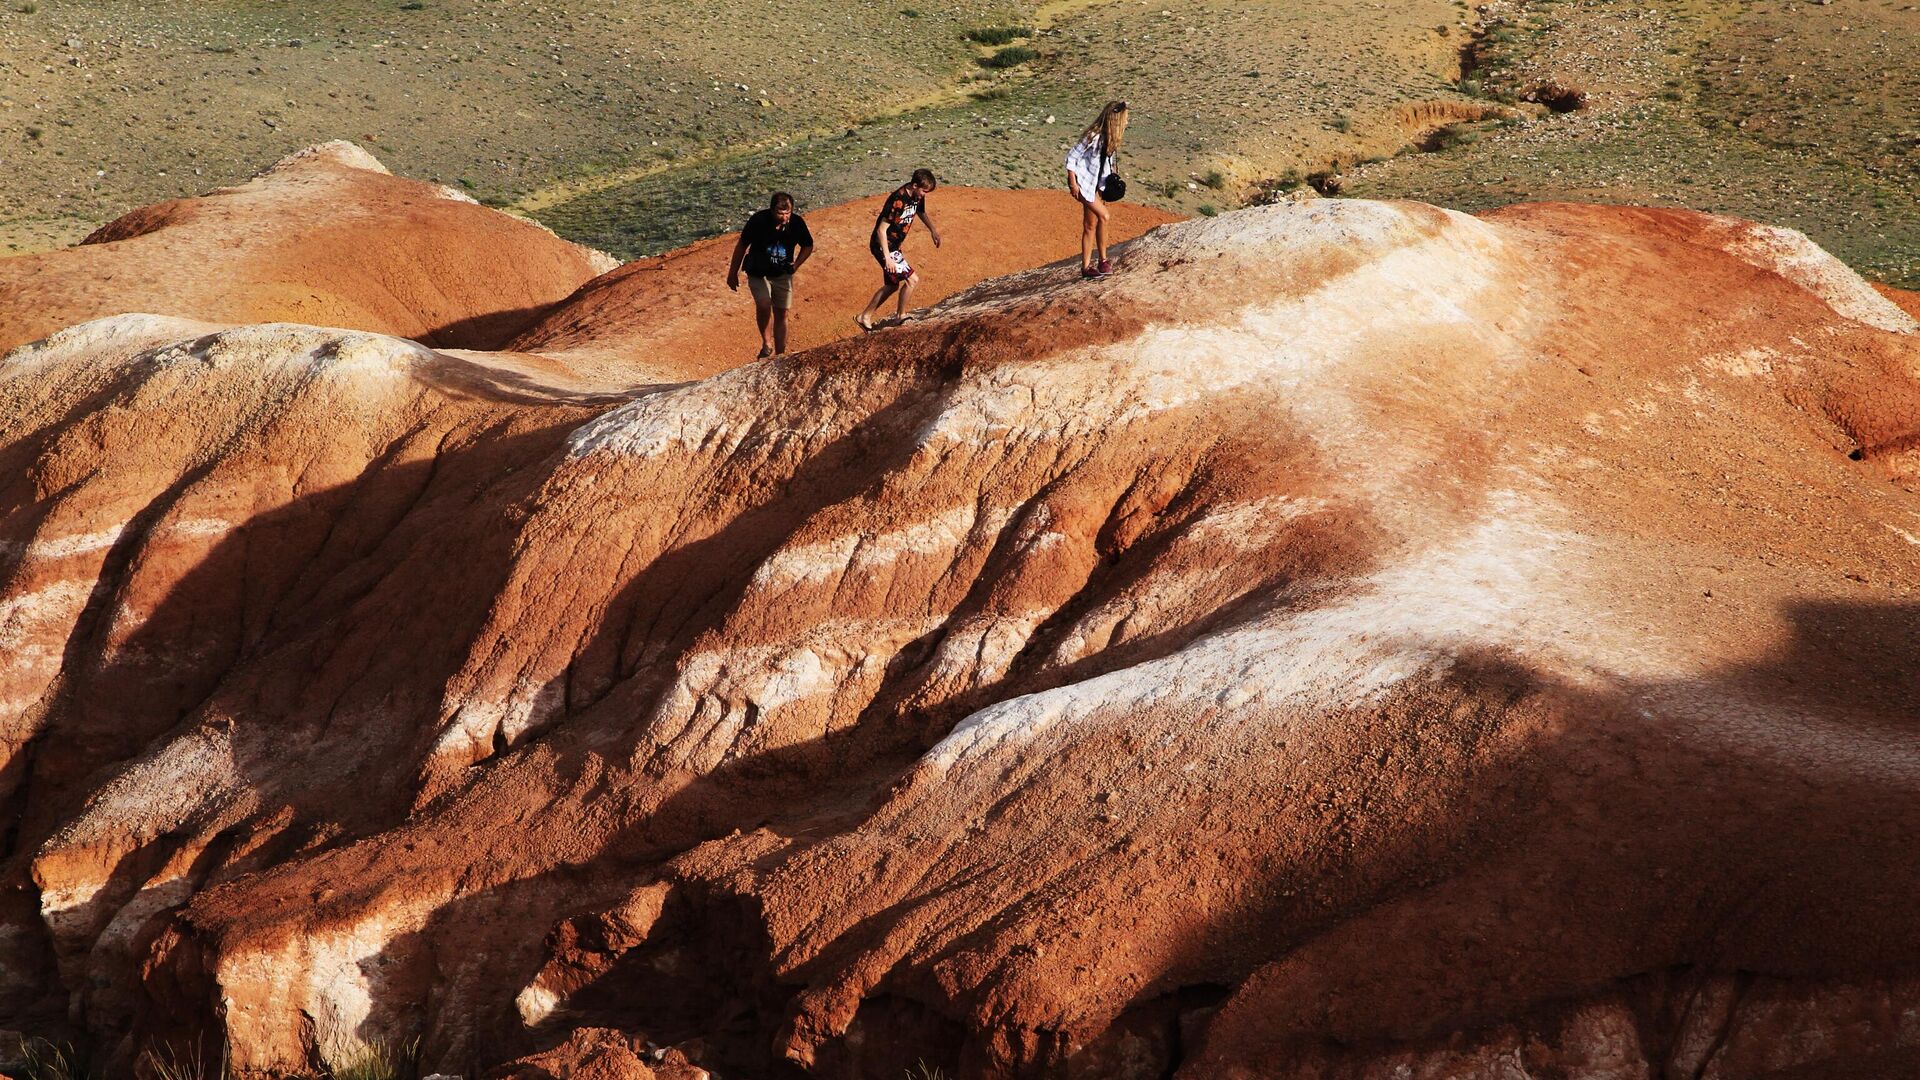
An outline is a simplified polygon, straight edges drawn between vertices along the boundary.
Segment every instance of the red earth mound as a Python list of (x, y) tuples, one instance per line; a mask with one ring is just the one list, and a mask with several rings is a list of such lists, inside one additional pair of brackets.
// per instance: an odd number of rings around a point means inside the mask
[(136, 210), (101, 228), (73, 249), (0, 259), (0, 351), (43, 337), (63, 327), (109, 315), (140, 311), (217, 323), (298, 322), (373, 331), (455, 347), (496, 347), (584, 282), (618, 264), (610, 257), (563, 241), (538, 226), (484, 208), (451, 188), (390, 176), (378, 162), (354, 145), (338, 141), (297, 153), (238, 187)]
[[(512, 342), (510, 349), (558, 356), (583, 365), (592, 361), (645, 362), (662, 382), (705, 377), (752, 359), (761, 344), (744, 280), (740, 292), (728, 292), (723, 281), (738, 234), (727, 234), (662, 256), (629, 263), (591, 282)], [(1079, 259), (1080, 209), (1066, 192), (942, 187), (928, 198), (929, 210), (947, 243), (936, 249), (925, 227), (916, 225), (904, 247), (923, 280), (911, 300), (922, 308), (983, 280), (1067, 258)], [(867, 248), (883, 195), (803, 213), (816, 242), (816, 254), (797, 275), (789, 326), (791, 348), (804, 349), (859, 333), (852, 321), (880, 286), (880, 274)], [(1116, 244), (1178, 218), (1153, 208), (1123, 202), (1113, 205), (1109, 241)]]
[(1876, 283), (1874, 287), (1891, 301), (1916, 318), (1920, 318), (1920, 292), (1907, 291)]
[(1053, 266), (981, 283), (906, 326), (671, 386), (597, 394), (528, 355), (449, 355), (380, 334), (122, 316), (69, 329), (0, 361), (0, 792), (11, 815), (0, 907), (0, 1022), (36, 1031), (72, 1018), (124, 1072), (151, 1048), (200, 1042), (248, 1078), (311, 1075), (416, 1039), (423, 1074), (898, 1078), (919, 1061), (957, 1077), (1829, 1076), (1910, 1074), (1920, 1061), (1920, 948), (1911, 934), (1919, 826), (1920, 326), (1799, 234), (1699, 214), (1586, 206), (1521, 206), (1478, 219), (1415, 204), (1321, 201), (1171, 225), (1134, 241), (1102, 282)]

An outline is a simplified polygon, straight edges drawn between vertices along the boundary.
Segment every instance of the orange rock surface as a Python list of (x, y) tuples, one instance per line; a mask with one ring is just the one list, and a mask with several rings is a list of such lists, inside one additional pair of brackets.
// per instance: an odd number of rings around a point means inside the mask
[(534, 224), (486, 209), (452, 188), (391, 176), (379, 162), (355, 145), (336, 141), (292, 155), (245, 184), (204, 196), (147, 206), (111, 222), (72, 249), (0, 259), (0, 351), (40, 338), (65, 326), (108, 315), (142, 312), (224, 323), (288, 321), (372, 331), (457, 347), (496, 347), (587, 280), (619, 264), (612, 257), (570, 244)]
[[(314, 1075), (371, 1047), (418, 1044), (423, 1074), (898, 1078), (921, 1061), (954, 1077), (1089, 1077), (1894, 1076), (1920, 1069), (1916, 703), (1920, 698), (1920, 325), (1800, 234), (1703, 214), (1595, 206), (1519, 206), (1477, 218), (1416, 204), (1324, 200), (1165, 226), (1130, 243), (1109, 280), (1044, 266), (967, 288), (908, 325), (665, 386), (644, 319), (583, 320), (554, 352), (446, 353), (381, 333), (123, 315), (69, 328), (0, 360), (0, 788), (12, 822), (0, 886), (0, 1024), (80, 1023), (121, 1068), (158, 1043), (224, 1046), (237, 1077)], [(954, 253), (983, 234), (944, 218)]]

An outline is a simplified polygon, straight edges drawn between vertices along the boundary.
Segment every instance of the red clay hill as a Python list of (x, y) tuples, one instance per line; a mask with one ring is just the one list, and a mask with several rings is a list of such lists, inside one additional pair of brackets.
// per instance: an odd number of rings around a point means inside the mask
[(1417, 204), (1324, 200), (1163, 226), (1130, 243), (1105, 281), (1052, 265), (982, 282), (905, 326), (661, 388), (639, 322), (575, 329), (570, 349), (606, 348), (589, 377), (552, 355), (448, 353), (377, 332), (120, 315), (63, 330), (0, 360), (0, 787), (11, 824), (0, 888), (0, 1026), (89, 1038), (117, 1075), (195, 1042), (246, 1078), (317, 1076), (416, 1045), (420, 1072), (501, 1077), (1033, 1077), (1907, 1076), (1920, 1069), (1919, 863), (1920, 326), (1799, 233), (1695, 213), (1545, 204), (1472, 217)]
[(74, 249), (0, 259), (0, 350), (33, 340), (66, 326), (105, 315), (144, 312), (228, 323), (290, 321), (366, 330), (454, 346), (496, 346), (590, 278), (619, 264), (609, 256), (562, 241), (539, 226), (486, 209), (455, 189), (391, 176), (379, 162), (351, 143), (333, 142), (295, 153), (241, 186), (138, 209), (102, 227)]

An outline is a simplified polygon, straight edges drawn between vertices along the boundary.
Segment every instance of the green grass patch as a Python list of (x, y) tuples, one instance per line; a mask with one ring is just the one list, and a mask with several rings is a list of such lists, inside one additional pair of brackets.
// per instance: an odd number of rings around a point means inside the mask
[(1029, 26), (995, 26), (969, 29), (964, 34), (965, 39), (982, 45), (993, 46), (1004, 46), (1018, 39), (1031, 37), (1033, 32)]
[(990, 56), (982, 58), (979, 62), (983, 66), (995, 69), (1006, 69), (1018, 66), (1036, 59), (1038, 55), (1034, 50), (1024, 46), (1011, 46), (999, 49)]

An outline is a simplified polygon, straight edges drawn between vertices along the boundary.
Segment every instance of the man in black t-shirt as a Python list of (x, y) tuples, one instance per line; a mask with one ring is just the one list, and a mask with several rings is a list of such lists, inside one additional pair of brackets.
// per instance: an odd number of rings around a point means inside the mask
[(787, 311), (790, 306), (793, 274), (811, 256), (814, 241), (804, 219), (794, 212), (794, 201), (787, 192), (773, 193), (768, 208), (754, 213), (742, 229), (731, 259), (727, 279), (728, 287), (737, 292), (743, 261), (756, 311), (756, 319), (763, 343), (758, 355), (763, 358), (787, 351)]

